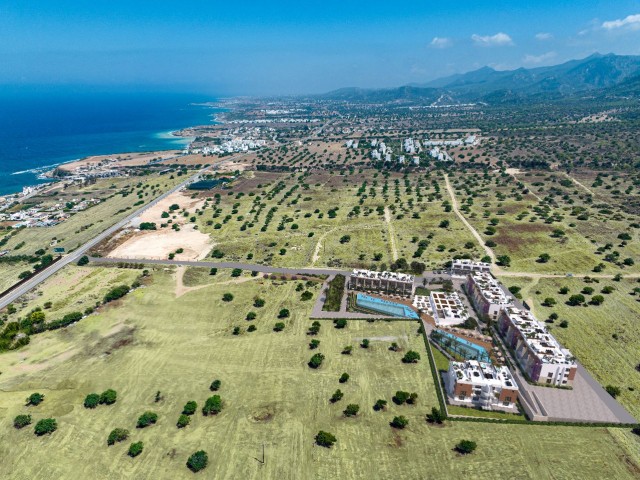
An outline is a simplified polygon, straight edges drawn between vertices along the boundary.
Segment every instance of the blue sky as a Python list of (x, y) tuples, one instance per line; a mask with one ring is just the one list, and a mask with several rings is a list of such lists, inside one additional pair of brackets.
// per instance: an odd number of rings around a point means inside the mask
[(389, 87), (421, 82), (487, 65), (500, 69), (549, 65), (595, 53), (640, 54), (640, 0), (576, 1), (550, 0), (524, 1), (386, 1), (348, 2), (307, 0), (270, 2), (156, 1), (0, 0), (0, 88), (18, 85), (133, 87), (201, 92), (215, 95), (316, 93), (346, 86)]

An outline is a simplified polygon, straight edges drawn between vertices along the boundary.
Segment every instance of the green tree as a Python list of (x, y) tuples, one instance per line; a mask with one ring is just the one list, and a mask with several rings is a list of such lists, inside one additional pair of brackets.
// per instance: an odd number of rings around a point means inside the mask
[(200, 471), (207, 467), (208, 463), (208, 456), (206, 452), (201, 450), (194, 453), (188, 458), (187, 462), (187, 466), (191, 471), (195, 473)]
[(315, 441), (317, 445), (329, 448), (337, 441), (336, 437), (332, 434), (324, 431), (319, 431), (315, 437)]
[(325, 357), (322, 353), (317, 353), (313, 355), (307, 365), (311, 368), (316, 369), (320, 367)]
[(330, 400), (331, 403), (335, 403), (342, 399), (344, 395), (342, 391), (339, 389), (337, 389), (334, 393), (330, 399)]
[(601, 305), (605, 300), (604, 296), (600, 295), (595, 295), (591, 298), (590, 303), (590, 304), (595, 305)]
[(26, 415), (22, 414), (15, 417), (14, 420), (13, 424), (16, 429), (20, 429), (31, 424), (32, 420), (30, 415)]
[(620, 395), (621, 391), (620, 387), (609, 385), (608, 384), (605, 388), (606, 391), (614, 398), (615, 398)]
[(373, 407), (375, 411), (380, 411), (385, 409), (387, 405), (387, 401), (383, 399), (378, 399), (374, 405), (374, 407)]
[(277, 332), (284, 330), (285, 326), (286, 325), (282, 322), (277, 322), (274, 326), (273, 330)]
[(196, 412), (197, 408), (197, 402), (195, 401), (189, 401), (184, 405), (183, 409), (182, 414), (187, 415), (192, 415)]
[(27, 407), (28, 406), (36, 406), (40, 404), (44, 399), (44, 395), (39, 393), (32, 393), (26, 400)]
[(115, 403), (117, 399), (117, 393), (114, 389), (109, 389), (105, 391), (100, 395), (100, 404), (103, 404), (110, 405)]
[(358, 414), (360, 406), (356, 404), (349, 404), (345, 409), (343, 412), (344, 415), (348, 417), (356, 416)]
[(550, 307), (551, 307), (557, 304), (556, 300), (554, 298), (550, 297), (546, 297), (543, 302), (543, 306)]
[(309, 348), (313, 350), (313, 349), (317, 349), (320, 344), (320, 341), (316, 339), (313, 339), (309, 344)]
[(427, 415), (427, 420), (432, 423), (440, 424), (444, 423), (443, 422), (446, 418), (446, 416), (443, 410), (438, 409), (437, 407), (432, 407), (431, 413)]
[(361, 343), (361, 347), (368, 350), (370, 343), (369, 339), (363, 339)]
[(106, 443), (110, 446), (123, 441), (129, 437), (129, 431), (125, 429), (119, 428), (115, 428), (117, 429), (112, 430), (109, 435)]
[(177, 427), (179, 428), (183, 428), (190, 424), (190, 418), (188, 415), (182, 414), (181, 414), (177, 422)]
[(335, 328), (340, 329), (342, 329), (346, 327), (347, 325), (347, 320), (345, 319), (338, 319), (334, 321)]
[(232, 270), (231, 277), (240, 277), (242, 274), (242, 269), (236, 268), (235, 268)]
[(403, 416), (397, 416), (395, 417), (394, 417), (391, 423), (391, 427), (398, 429), (403, 429), (408, 425), (409, 421)]
[(96, 393), (91, 393), (86, 396), (84, 402), (84, 407), (90, 409), (96, 408), (100, 402), (100, 395)]
[(207, 416), (211, 414), (212, 415), (216, 415), (221, 412), (222, 408), (222, 401), (220, 395), (215, 395), (210, 397), (206, 400), (205, 404), (202, 410), (203, 415)]
[(405, 403), (410, 397), (410, 393), (405, 391), (397, 391), (395, 395), (391, 398), (397, 405), (401, 405)]
[(40, 419), (35, 426), (34, 433), (39, 436), (52, 433), (57, 430), (57, 421), (52, 418), (47, 418), (45, 419)]
[(281, 309), (278, 315), (278, 318), (288, 318), (290, 315), (290, 311), (287, 309)]
[(224, 302), (231, 302), (234, 298), (233, 294), (229, 293), (224, 293), (222, 299)]
[(344, 373), (340, 376), (339, 381), (339, 383), (346, 383), (349, 379), (350, 377), (348, 373)]
[(538, 260), (539, 263), (547, 263), (551, 258), (551, 256), (547, 253), (543, 253), (539, 255)]
[(510, 258), (508, 255), (501, 255), (496, 258), (498, 266), (500, 266), (509, 267), (511, 259)]
[(585, 297), (581, 294), (575, 294), (571, 296), (570, 296), (567, 303), (572, 306), (577, 306), (583, 304), (585, 301)]
[(89, 257), (86, 255), (85, 255), (81, 257), (80, 258), (77, 262), (78, 267), (79, 266), (83, 266), (88, 264), (89, 262)]
[(138, 428), (144, 428), (157, 422), (158, 416), (156, 413), (150, 411), (146, 411), (138, 418), (136, 426)]
[(141, 454), (143, 450), (144, 446), (143, 442), (139, 441), (131, 444), (128, 450), (128, 455), (133, 458)]
[(421, 358), (419, 353), (411, 350), (409, 350), (404, 356), (402, 359), (403, 364), (404, 363), (417, 363), (420, 358)]

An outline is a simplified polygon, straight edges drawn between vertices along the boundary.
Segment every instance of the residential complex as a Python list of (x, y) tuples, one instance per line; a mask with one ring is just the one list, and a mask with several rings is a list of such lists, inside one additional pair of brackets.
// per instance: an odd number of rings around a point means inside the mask
[(451, 275), (461, 275), (465, 276), (471, 273), (476, 272), (490, 272), (491, 264), (482, 262), (475, 262), (471, 260), (467, 259), (456, 259), (452, 261), (451, 270)]
[(449, 326), (461, 324), (468, 318), (468, 314), (467, 310), (459, 296), (456, 292), (449, 293), (436, 291), (431, 293), (429, 298), (430, 304), (430, 313), (433, 317), (437, 325), (447, 325)]
[(570, 351), (561, 347), (557, 341), (548, 331), (544, 325), (536, 320), (531, 313), (510, 306), (502, 309), (498, 319), (498, 330), (507, 345), (511, 350), (517, 362), (531, 381), (556, 386), (570, 386), (575, 378), (577, 367), (575, 360)]
[(477, 407), (487, 410), (504, 410), (517, 411), (517, 403), (519, 390), (508, 368), (503, 366), (495, 368), (492, 364), (473, 360), (462, 362), (450, 362), (445, 381), (447, 391), (451, 403)]
[(405, 296), (411, 296), (414, 292), (414, 276), (406, 274), (386, 271), (381, 272), (366, 270), (354, 269), (349, 279), (348, 289), (357, 290), (375, 291), (390, 294), (397, 294)]
[(504, 291), (497, 280), (488, 272), (475, 272), (468, 275), (465, 286), (467, 295), (472, 302), (480, 317), (497, 320), (499, 314), (502, 309), (512, 305), (511, 299)]

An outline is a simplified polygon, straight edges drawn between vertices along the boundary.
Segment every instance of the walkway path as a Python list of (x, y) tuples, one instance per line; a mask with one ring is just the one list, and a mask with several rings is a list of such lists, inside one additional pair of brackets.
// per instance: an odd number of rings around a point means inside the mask
[(395, 233), (392, 222), (391, 215), (389, 208), (385, 205), (384, 212), (384, 218), (387, 225), (388, 233), (389, 234), (390, 248), (392, 254), (392, 258), (394, 262), (398, 259), (398, 253), (396, 244)]

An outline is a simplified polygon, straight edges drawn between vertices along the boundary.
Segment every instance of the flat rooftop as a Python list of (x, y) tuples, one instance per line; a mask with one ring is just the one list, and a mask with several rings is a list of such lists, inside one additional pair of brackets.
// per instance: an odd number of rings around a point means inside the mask
[(468, 383), (489, 385), (496, 386), (518, 390), (518, 387), (511, 373), (508, 368), (504, 366), (496, 368), (492, 364), (475, 360), (470, 360), (463, 362), (451, 362), (450, 364), (455, 371), (459, 381)]
[(488, 272), (474, 272), (471, 276), (485, 300), (492, 304), (503, 305), (510, 305), (512, 302), (500, 286), (499, 282)]
[(414, 279), (414, 276), (407, 274), (395, 272), (391, 272), (383, 271), (382, 272), (360, 269), (354, 269), (351, 275), (353, 277), (368, 279), (390, 280), (409, 283), (413, 283)]

